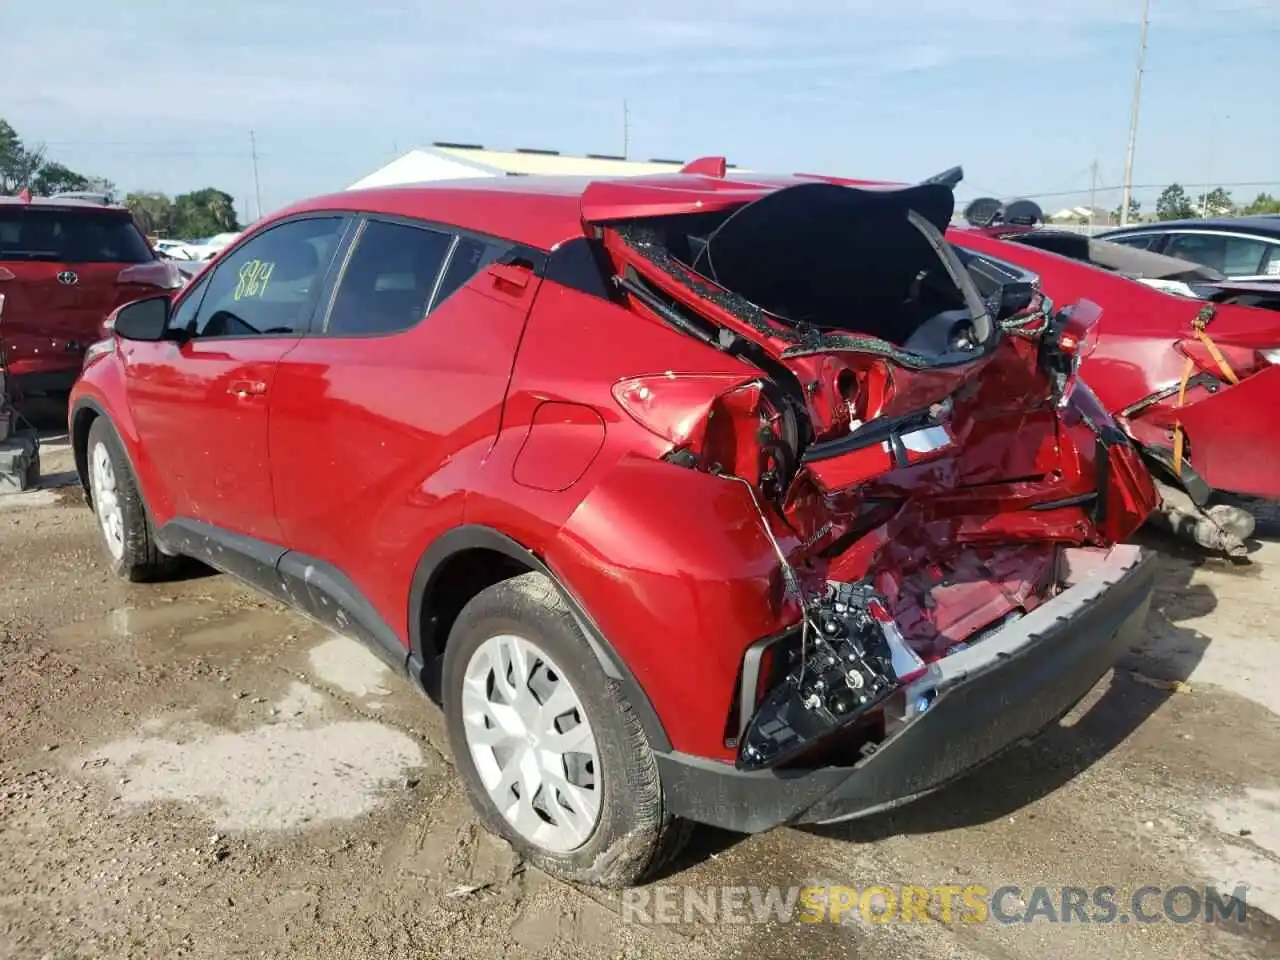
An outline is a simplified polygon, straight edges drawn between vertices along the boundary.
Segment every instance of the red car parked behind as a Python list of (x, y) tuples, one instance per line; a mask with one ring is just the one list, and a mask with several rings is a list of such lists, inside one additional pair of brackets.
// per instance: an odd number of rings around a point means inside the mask
[(67, 393), (81, 370), (85, 348), (101, 337), (103, 320), (113, 308), (158, 290), (180, 287), (182, 280), (175, 268), (157, 258), (127, 209), (74, 197), (33, 198), (26, 192), (15, 198), (0, 196), (0, 333), (6, 353), (10, 384), (16, 393)]
[(1095, 316), (1087, 308), (1046, 317), (1032, 284), (967, 263), (942, 237), (954, 207), (950, 187), (868, 188), (809, 177), (726, 179), (723, 159), (704, 159), (677, 175), (593, 183), (525, 178), (354, 191), (307, 201), (257, 224), (178, 295), (141, 300), (115, 313), (113, 338), (94, 346), (73, 395), (69, 421), (79, 470), (115, 571), (134, 579), (164, 576), (179, 554), (199, 558), (370, 644), (442, 702), (459, 771), (483, 820), (534, 862), (565, 877), (612, 885), (636, 882), (676, 849), (690, 820), (744, 831), (861, 816), (926, 794), (1059, 718), (1095, 683), (1142, 626), (1154, 569), (1138, 548), (1118, 544), (1148, 516), (1156, 495), (1135, 451), (1075, 374)]
[[(1280, 285), (1232, 283), (1196, 265), (1058, 230), (1035, 228), (1036, 206), (1021, 200), (1002, 209), (1030, 210), (1025, 222), (1008, 221), (951, 228), (948, 236), (957, 246), (1035, 272), (1046, 294), (1062, 303), (1088, 299), (1103, 308), (1096, 345), (1082, 364), (1084, 378), (1163, 481), (1164, 499), (1175, 518), (1186, 516), (1196, 527), (1196, 539), (1206, 546), (1243, 556), (1254, 522), (1237, 507), (1213, 503), (1216, 492), (1280, 500), (1280, 437), (1272, 420), (1280, 400)], [(1185, 270), (1170, 281), (1169, 268)], [(1153, 284), (1186, 291), (1183, 296)]]

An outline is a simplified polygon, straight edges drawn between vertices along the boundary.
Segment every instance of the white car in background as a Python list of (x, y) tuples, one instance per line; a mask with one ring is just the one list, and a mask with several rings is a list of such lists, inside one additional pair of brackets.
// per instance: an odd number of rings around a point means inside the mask
[(153, 247), (157, 252), (175, 260), (194, 260), (199, 258), (193, 255), (191, 244), (185, 241), (166, 239), (154, 241)]
[(190, 254), (191, 259), (200, 260), (208, 260), (232, 243), (240, 236), (239, 232), (217, 234), (211, 237), (191, 241), (185, 244), (185, 248)]

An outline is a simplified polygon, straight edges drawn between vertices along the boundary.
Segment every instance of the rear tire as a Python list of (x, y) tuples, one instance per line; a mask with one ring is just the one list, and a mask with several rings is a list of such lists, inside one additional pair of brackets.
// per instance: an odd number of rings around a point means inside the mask
[(90, 426), (87, 442), (86, 464), (91, 506), (97, 518), (105, 555), (114, 574), (134, 583), (167, 579), (175, 573), (181, 559), (163, 554), (159, 548), (133, 472), (116, 432), (106, 418), (98, 416)]
[(443, 664), (443, 703), (450, 744), (472, 802), (486, 828), (506, 839), (525, 860), (562, 879), (613, 888), (632, 886), (654, 873), (685, 845), (692, 825), (671, 815), (665, 806), (657, 765), (637, 718), (617, 684), (605, 674), (555, 585), (541, 573), (527, 573), (482, 590), (464, 607), (450, 633)]

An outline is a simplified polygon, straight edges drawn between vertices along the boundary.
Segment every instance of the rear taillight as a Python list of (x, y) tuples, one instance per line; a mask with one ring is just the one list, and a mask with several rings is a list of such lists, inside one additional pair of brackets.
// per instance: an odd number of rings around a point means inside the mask
[(1081, 365), (1096, 347), (1099, 333), (1099, 322), (1103, 310), (1091, 301), (1083, 300), (1062, 310), (1054, 319), (1050, 330), (1041, 344), (1041, 366), (1053, 379), (1059, 407), (1067, 407), (1078, 385)]
[(762, 493), (766, 499), (778, 501), (793, 477), (798, 453), (796, 421), (771, 382), (738, 374), (681, 374), (670, 372), (622, 380), (613, 386), (613, 394), (618, 403), (636, 422), (673, 445), (663, 456), (684, 466), (736, 477)]
[(182, 274), (172, 262), (158, 260), (150, 262), (132, 265), (122, 270), (116, 278), (116, 283), (145, 285), (167, 290), (179, 289), (186, 283)]
[(632, 378), (615, 383), (613, 394), (617, 402), (630, 416), (647, 429), (677, 446), (700, 447), (706, 431), (712, 409), (724, 395), (752, 383), (739, 375), (703, 374), (680, 374), (668, 373)]

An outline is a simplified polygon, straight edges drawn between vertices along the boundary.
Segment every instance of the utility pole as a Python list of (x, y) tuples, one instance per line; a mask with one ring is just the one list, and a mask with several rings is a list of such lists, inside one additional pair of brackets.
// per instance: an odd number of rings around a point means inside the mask
[(623, 144), (622, 153), (624, 160), (629, 158), (629, 112), (627, 100), (623, 100)]
[(1124, 182), (1122, 194), (1120, 214), (1120, 225), (1127, 225), (1129, 220), (1129, 210), (1132, 193), (1132, 170), (1137, 131), (1149, 20), (1149, 0), (1143, 0), (1139, 50), (1138, 54), (1134, 89), (1124, 171)]
[[(1214, 159), (1214, 151), (1218, 128), (1219, 117), (1216, 113), (1211, 116), (1209, 134), (1205, 176), (1201, 199), (1201, 216), (1206, 217), (1210, 216), (1207, 204), (1207, 199), (1211, 191), (1212, 170)], [(1224, 119), (1230, 120), (1229, 116)]]
[(262, 217), (262, 208), (261, 193), (258, 166), (258, 156), (256, 150), (256, 140), (254, 131), (251, 128), (249, 132), (253, 170), (257, 216), (257, 220)]
[(1091, 185), (1089, 197), (1089, 203), (1088, 224), (1090, 236), (1092, 235), (1094, 223), (1094, 212), (1096, 205), (1096, 193), (1097, 189), (1099, 164), (1095, 158), (1091, 166)]

